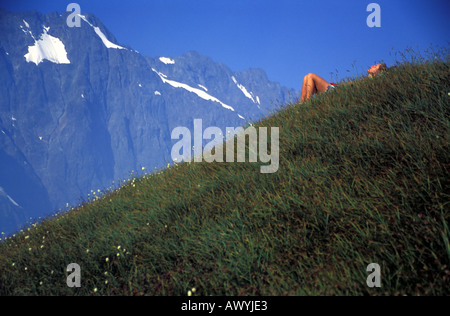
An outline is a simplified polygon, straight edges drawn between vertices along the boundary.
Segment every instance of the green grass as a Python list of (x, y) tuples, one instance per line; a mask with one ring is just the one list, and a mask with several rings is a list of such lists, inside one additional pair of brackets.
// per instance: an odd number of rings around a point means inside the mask
[[(158, 173), (134, 179), (116, 191), (106, 192), (98, 199), (24, 230), (0, 244), (0, 295), (185, 295), (193, 287), (198, 295), (450, 295), (449, 193), (450, 79), (449, 61), (447, 56), (438, 60), (402, 63), (383, 76), (361, 79), (352, 86), (342, 86), (332, 93), (322, 94), (303, 104), (291, 104), (254, 126), (280, 127), (280, 167), (276, 174), (261, 174), (259, 163), (184, 163)], [(381, 267), (381, 288), (368, 289), (366, 266), (377, 262)], [(81, 266), (81, 288), (68, 288), (66, 267), (73, 262)]]

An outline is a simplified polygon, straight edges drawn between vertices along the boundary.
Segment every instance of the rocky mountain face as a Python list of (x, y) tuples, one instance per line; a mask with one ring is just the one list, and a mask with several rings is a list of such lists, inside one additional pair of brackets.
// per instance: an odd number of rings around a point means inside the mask
[(285, 88), (269, 80), (263, 70), (256, 69), (234, 72), (227, 67), (195, 52), (191, 52), (179, 57), (146, 57), (129, 47), (120, 44), (99, 20), (91, 14), (80, 15), (81, 27), (70, 27), (66, 23), (68, 12), (62, 15), (55, 13), (45, 15), (37, 12), (11, 13), (0, 9), (0, 232), (10, 233), (18, 229), (31, 217), (46, 216), (69, 205), (74, 205), (84, 200), (91, 191), (110, 187), (113, 181), (129, 178), (130, 172), (144, 168), (149, 171), (171, 164), (171, 149), (176, 140), (171, 140), (171, 131), (180, 125), (193, 129), (193, 119), (203, 119), (203, 126), (237, 127), (265, 116), (280, 106), (299, 97), (299, 92)]

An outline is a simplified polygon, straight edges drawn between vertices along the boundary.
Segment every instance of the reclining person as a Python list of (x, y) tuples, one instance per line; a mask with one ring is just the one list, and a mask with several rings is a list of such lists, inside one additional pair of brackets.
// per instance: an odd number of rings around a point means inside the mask
[[(325, 80), (316, 74), (310, 73), (304, 77), (303, 82), (300, 102), (304, 102), (317, 93), (323, 92), (327, 92), (334, 88), (338, 84), (334, 83), (330, 83)], [(383, 71), (388, 69), (386, 64), (378, 64), (372, 66), (368, 71), (369, 77), (373, 77), (382, 72)]]

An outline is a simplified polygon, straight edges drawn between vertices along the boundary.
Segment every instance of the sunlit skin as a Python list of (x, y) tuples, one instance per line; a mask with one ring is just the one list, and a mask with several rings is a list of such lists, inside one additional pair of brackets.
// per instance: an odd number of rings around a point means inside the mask
[[(304, 102), (312, 96), (317, 93), (321, 92), (325, 92), (330, 84), (330, 83), (325, 80), (319, 76), (313, 73), (309, 73), (304, 77), (303, 82), (300, 102)], [(383, 66), (383, 64), (378, 64), (370, 67), (368, 71), (368, 76), (373, 77), (378, 74)], [(346, 84), (351, 83), (350, 81)]]
[(380, 70), (383, 65), (382, 64), (379, 64), (375, 65), (371, 66), (371, 67), (368, 71), (369, 77), (374, 77), (376, 74), (380, 72)]

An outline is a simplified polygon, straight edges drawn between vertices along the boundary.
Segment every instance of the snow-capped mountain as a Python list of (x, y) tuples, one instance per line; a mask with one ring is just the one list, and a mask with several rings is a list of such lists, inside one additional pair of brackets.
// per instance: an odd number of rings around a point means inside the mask
[(66, 21), (68, 13), (62, 14), (53, 13), (45, 15), (36, 12), (10, 13), (0, 9), (0, 232), (11, 232), (24, 223), (24, 219), (51, 214), (55, 210), (79, 203), (93, 190), (108, 188), (115, 181), (128, 178), (130, 172), (144, 168), (148, 171), (165, 166), (171, 162), (170, 151), (175, 141), (171, 140), (171, 131), (178, 126), (193, 128), (193, 119), (202, 118), (204, 126), (216, 126), (223, 129), (228, 126), (236, 127), (265, 116), (279, 106), (297, 98), (299, 93), (269, 81), (264, 71), (257, 69), (234, 72), (224, 65), (193, 51), (178, 57), (159, 56), (155, 58), (146, 57), (117, 40), (95, 16), (88, 14), (80, 15), (81, 27), (68, 27)]

